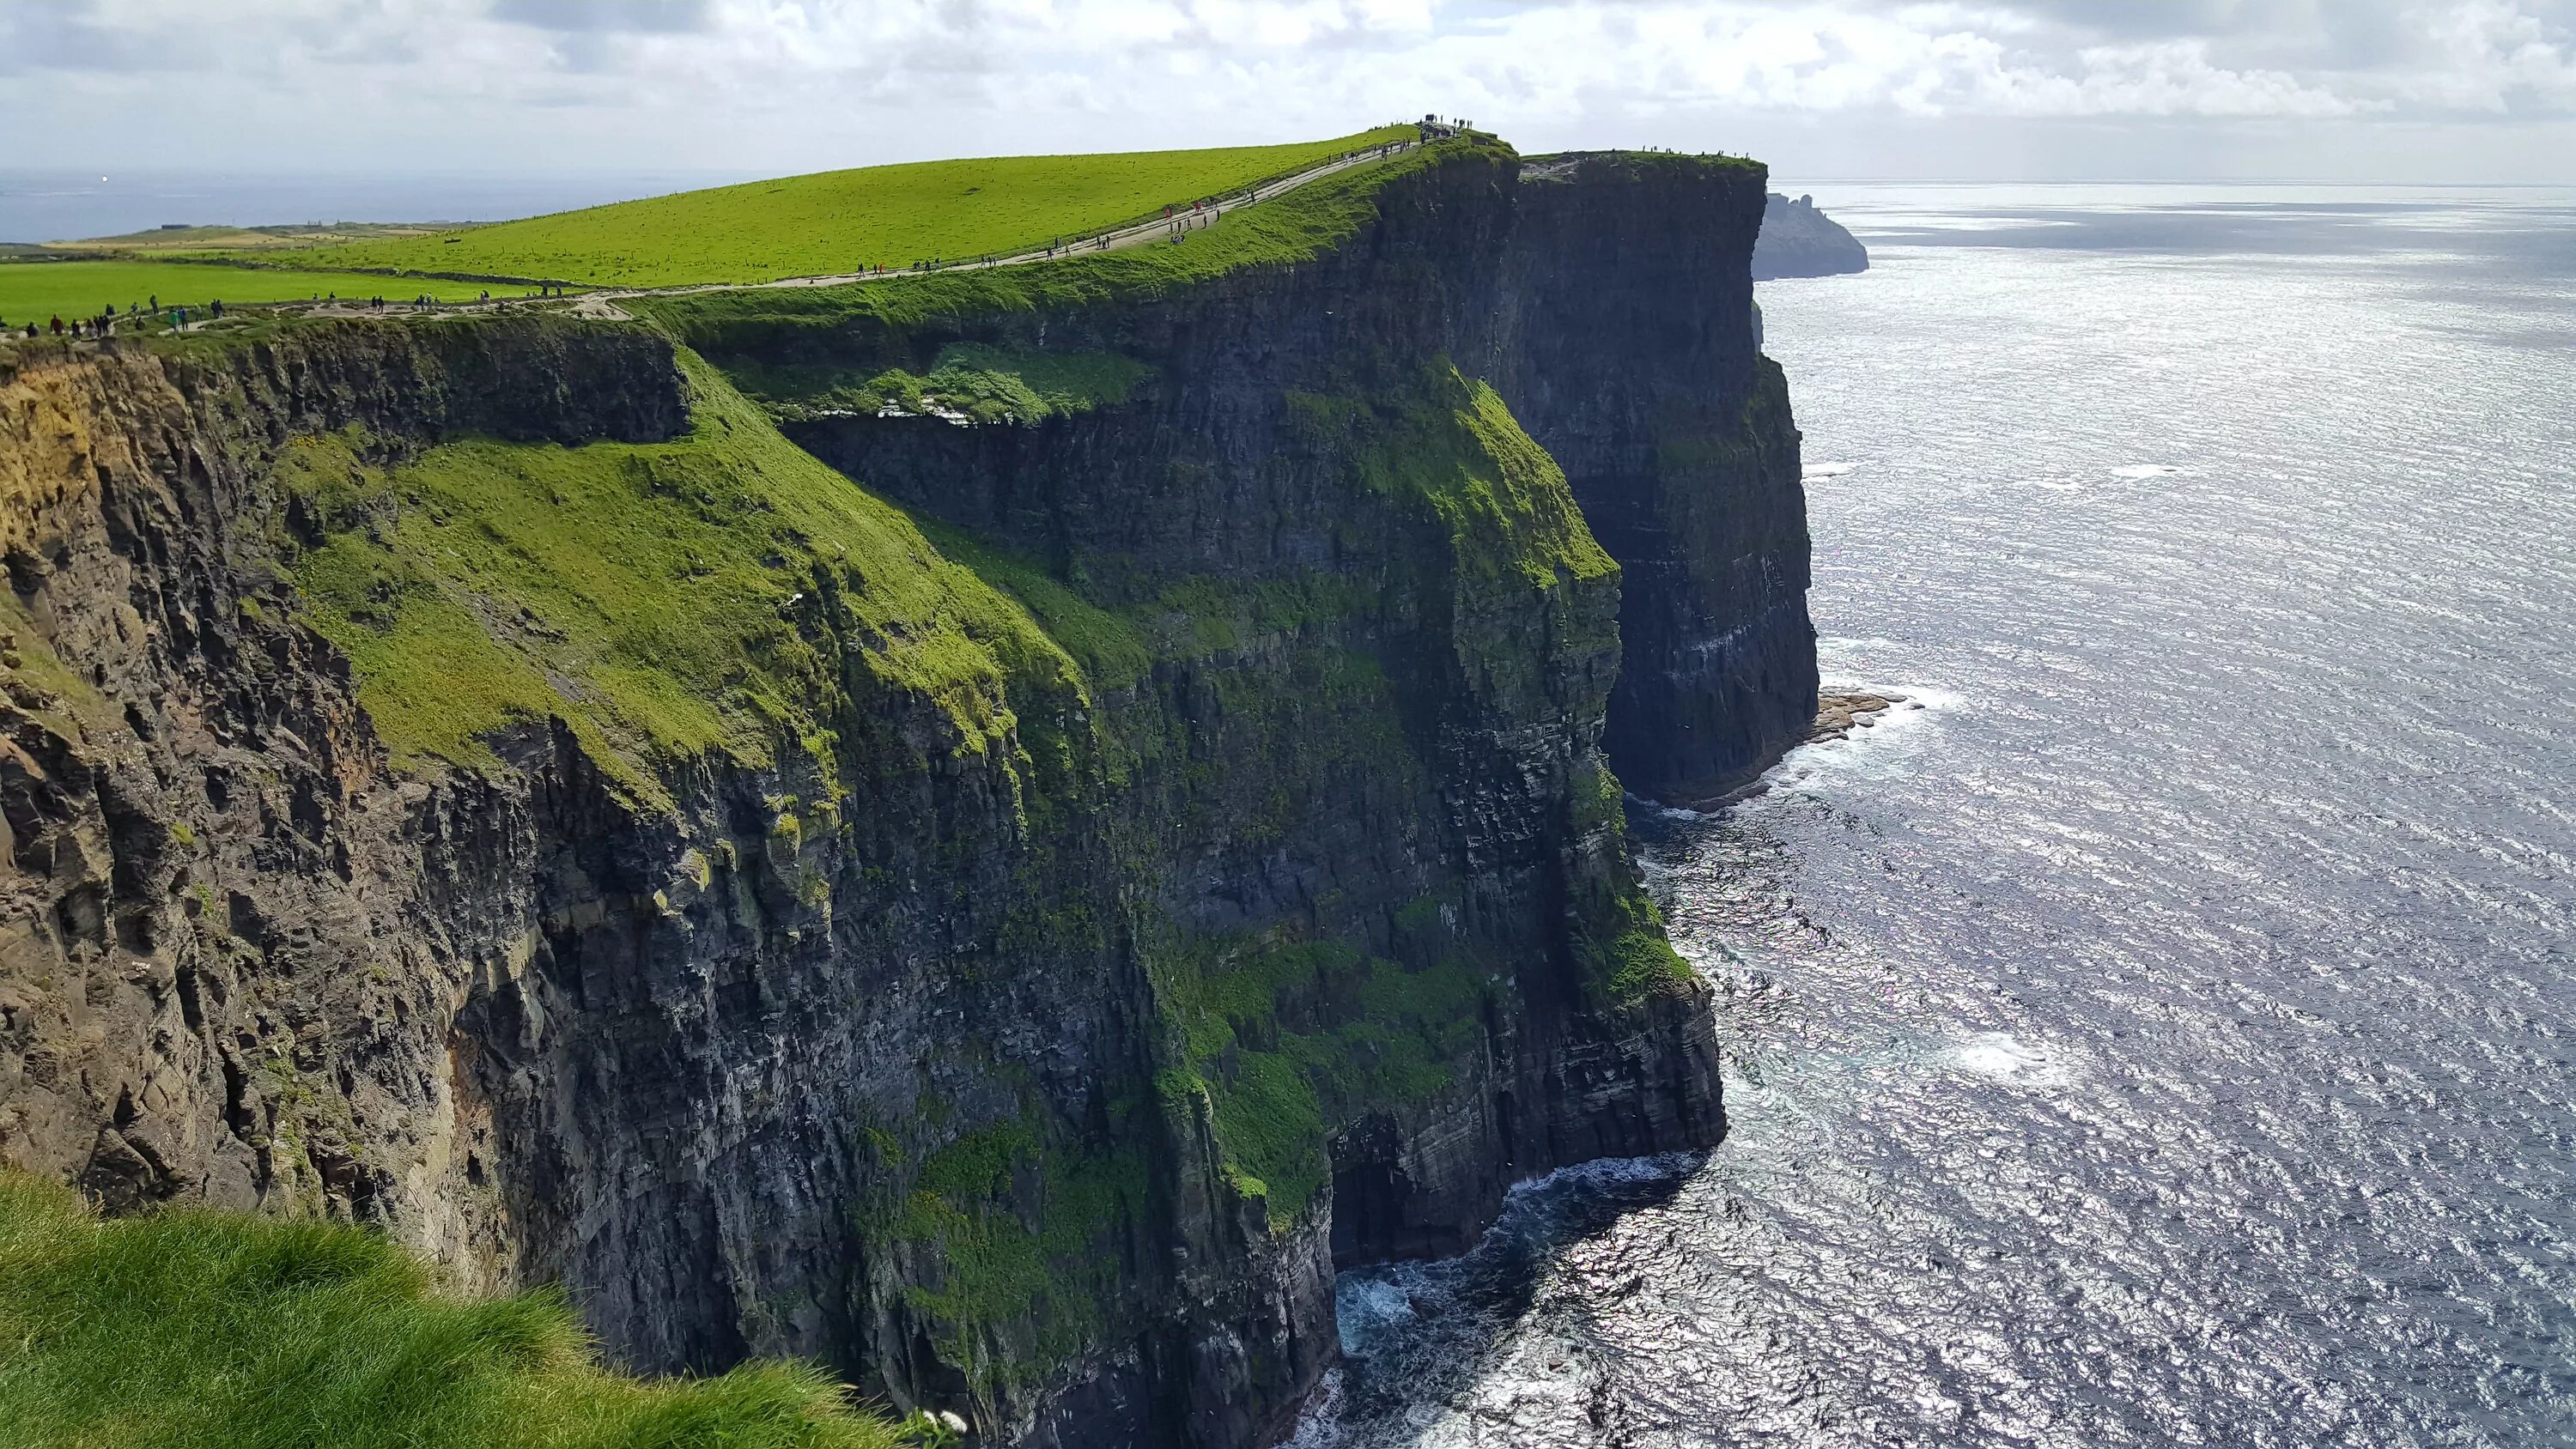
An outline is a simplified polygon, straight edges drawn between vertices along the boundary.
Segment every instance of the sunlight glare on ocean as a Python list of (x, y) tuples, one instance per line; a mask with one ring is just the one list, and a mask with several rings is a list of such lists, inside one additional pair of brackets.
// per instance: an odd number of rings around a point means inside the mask
[(2528, 190), (1816, 187), (1873, 250), (1869, 274), (1763, 285), (1768, 347), (1787, 366), (1806, 450), (1825, 679), (1905, 693), (1928, 707), (1784, 763), (1769, 794), (1714, 818), (1631, 808), (1681, 948), (1717, 985), (1734, 1135), (1711, 1157), (1578, 1168), (1517, 1192), (1498, 1230), (1469, 1259), (1343, 1275), (1344, 1369), (1299, 1434), (1305, 1445), (2522, 1446), (2576, 1441), (2576, 564), (2576, 195)]

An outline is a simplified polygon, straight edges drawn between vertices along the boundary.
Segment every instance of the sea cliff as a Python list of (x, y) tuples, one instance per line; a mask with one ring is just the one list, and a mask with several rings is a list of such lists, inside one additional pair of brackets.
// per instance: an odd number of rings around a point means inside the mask
[(1811, 194), (1793, 199), (1777, 193), (1769, 195), (1760, 234), (1753, 256), (1752, 276), (1757, 281), (1850, 274), (1865, 272), (1870, 264), (1865, 246), (1846, 229), (1817, 207)]
[(468, 1288), (560, 1281), (615, 1356), (646, 1370), (713, 1369), (759, 1353), (815, 1357), (895, 1406), (952, 1409), (1007, 1443), (1248, 1445), (1277, 1436), (1334, 1355), (1334, 1265), (1463, 1249), (1516, 1178), (1596, 1156), (1707, 1147), (1724, 1132), (1708, 992), (1672, 954), (1627, 853), (1620, 783), (1668, 797), (1743, 773), (1803, 731), (1815, 696), (1795, 441), (1777, 371), (1752, 351), (1748, 261), (1763, 176), (1748, 163), (1593, 157), (1538, 166), (1470, 140), (1336, 182), (1180, 262), (1127, 257), (863, 287), (699, 294), (637, 303), (625, 323), (538, 314), (282, 324), (216, 340), (17, 352), (0, 365), (0, 553), (9, 575), (0, 731), (0, 1164), (69, 1180), (116, 1212), (177, 1200), (379, 1222)]

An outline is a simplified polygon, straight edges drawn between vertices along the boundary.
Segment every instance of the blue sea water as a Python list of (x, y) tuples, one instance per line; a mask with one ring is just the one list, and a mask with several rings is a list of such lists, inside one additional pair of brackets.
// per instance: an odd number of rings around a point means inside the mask
[(344, 222), (493, 221), (546, 213), (748, 179), (737, 174), (657, 173), (510, 176), (316, 173), (308, 174), (197, 172), (68, 173), (57, 170), (0, 170), (0, 243), (39, 243), (125, 234), (170, 225), (254, 225)]
[(1343, 1275), (1345, 1366), (1300, 1435), (1307, 1445), (2516, 1446), (2576, 1443), (2576, 391), (2576, 195), (2540, 191), (1816, 187), (1873, 248), (1869, 274), (1763, 286), (1769, 349), (1787, 365), (1806, 448), (1825, 677), (1910, 697), (1875, 729), (1791, 756), (1764, 797), (1708, 818), (1632, 809), (1681, 947), (1717, 987), (1733, 1135), (1709, 1157), (1579, 1168), (1524, 1188), (1474, 1256)]

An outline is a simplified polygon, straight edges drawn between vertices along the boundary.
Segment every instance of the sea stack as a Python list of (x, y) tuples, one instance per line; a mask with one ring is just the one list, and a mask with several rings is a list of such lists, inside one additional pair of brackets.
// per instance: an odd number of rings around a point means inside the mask
[(1810, 194), (1795, 199), (1774, 192), (1768, 196), (1752, 263), (1753, 279), (1759, 281), (1851, 274), (1866, 271), (1870, 262), (1865, 248), (1849, 231), (1817, 208)]

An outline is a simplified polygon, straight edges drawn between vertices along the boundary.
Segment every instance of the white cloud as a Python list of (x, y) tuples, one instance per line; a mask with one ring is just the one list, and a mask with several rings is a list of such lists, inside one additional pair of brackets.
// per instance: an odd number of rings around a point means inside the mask
[(2408, 99), (2454, 109), (2504, 114), (2520, 109), (2564, 111), (2576, 107), (2576, 45), (2567, 30), (2502, 0), (2473, 0), (2463, 3), (2421, 8), (2409, 13), (2439, 48), (2444, 63), (2407, 78), (2400, 89)]
[[(2347, 144), (2376, 122), (2485, 116), (2505, 121), (2576, 113), (2576, 74), (2562, 0), (1945, 0), (689, 0), (82, 0), (0, 2), (0, 69), (41, 72), (39, 82), (0, 88), (0, 143), (40, 126), (48, 134), (21, 155), (95, 149), (72, 164), (189, 161), (418, 165), (443, 155), (459, 166), (721, 166), (749, 171), (975, 150), (1246, 140), (1315, 133), (1432, 109), (1558, 137), (1652, 141), (1657, 116), (1852, 128), (1992, 121), (2029, 127), (2336, 124)], [(87, 126), (61, 125), (78, 101)]]

